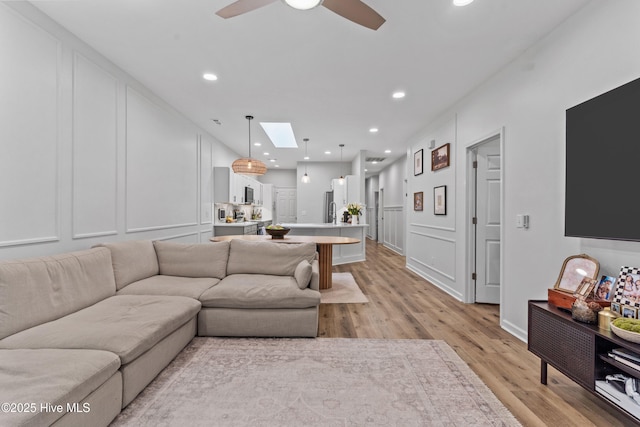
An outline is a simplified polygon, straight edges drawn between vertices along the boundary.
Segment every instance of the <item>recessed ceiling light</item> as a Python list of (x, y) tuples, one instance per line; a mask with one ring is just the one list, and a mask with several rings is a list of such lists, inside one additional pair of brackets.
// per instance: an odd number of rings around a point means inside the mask
[(260, 122), (260, 124), (276, 148), (296, 148), (298, 147), (291, 124), (286, 122), (282, 123), (276, 122)]
[(304, 160), (308, 160), (311, 158), (309, 156), (305, 156), (304, 159)]
[(263, 155), (268, 156), (269, 156), (270, 153), (268, 152), (264, 152)]
[(372, 161), (372, 164), (376, 164), (379, 162), (376, 161)]
[(369, 129), (369, 132), (374, 133), (376, 133), (380, 130), (378, 129), (379, 128), (373, 127)]
[(453, 0), (453, 4), (456, 6), (465, 6), (473, 2), (473, 0)]
[(391, 150), (387, 149), (388, 150), (385, 150), (386, 155), (387, 154), (391, 153)]
[(210, 73), (206, 73), (202, 75), (205, 80), (211, 81), (215, 81), (219, 78), (214, 74)]
[(273, 162), (277, 161), (275, 160), (277, 159), (271, 159), (268, 161)]
[(275, 165), (276, 169), (277, 168), (281, 167), (279, 165)]
[(364, 171), (367, 172), (369, 170), (365, 168)]
[(255, 146), (259, 147), (260, 145), (261, 147), (261, 143), (259, 142), (255, 142), (254, 145)]
[(405, 97), (406, 96), (405, 92), (401, 91), (397, 91), (392, 94), (392, 97), (395, 99), (400, 99)]
[(325, 151), (325, 153), (323, 154), (330, 155), (331, 153), (331, 151)]

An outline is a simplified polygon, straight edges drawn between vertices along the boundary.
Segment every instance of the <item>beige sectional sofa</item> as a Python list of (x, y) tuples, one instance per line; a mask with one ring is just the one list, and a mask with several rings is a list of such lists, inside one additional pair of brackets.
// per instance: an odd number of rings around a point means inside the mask
[(137, 241), (106, 243), (88, 250), (41, 258), (0, 262), (0, 401), (13, 405), (0, 411), (0, 425), (106, 425), (196, 336), (245, 336), (316, 337), (320, 297), (318, 286), (318, 267), (313, 244), (282, 244), (234, 240), (230, 242), (191, 245), (157, 241)]

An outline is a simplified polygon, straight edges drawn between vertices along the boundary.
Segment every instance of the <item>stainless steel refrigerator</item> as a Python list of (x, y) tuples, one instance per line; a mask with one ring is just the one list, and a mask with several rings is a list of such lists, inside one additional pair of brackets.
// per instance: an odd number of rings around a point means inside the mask
[(324, 202), (324, 222), (327, 223), (331, 223), (333, 220), (331, 216), (331, 204), (334, 200), (334, 192), (332, 191), (327, 191), (326, 193), (325, 191)]

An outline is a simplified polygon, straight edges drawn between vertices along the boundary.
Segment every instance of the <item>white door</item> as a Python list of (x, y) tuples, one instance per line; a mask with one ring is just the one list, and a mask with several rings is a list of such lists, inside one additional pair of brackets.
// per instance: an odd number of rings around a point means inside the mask
[(290, 188), (276, 188), (276, 223), (297, 223), (296, 210), (297, 190)]
[(500, 259), (501, 243), (500, 238), (501, 218), (501, 208), (500, 139), (497, 137), (480, 146), (475, 150), (477, 163), (476, 172), (476, 269), (476, 281), (475, 286), (476, 302), (498, 304), (500, 300)]

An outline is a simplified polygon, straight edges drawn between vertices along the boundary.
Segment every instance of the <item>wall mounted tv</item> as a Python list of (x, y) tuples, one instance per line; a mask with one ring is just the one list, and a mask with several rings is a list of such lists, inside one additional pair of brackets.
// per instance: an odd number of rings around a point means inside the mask
[(566, 163), (565, 236), (620, 240), (640, 241), (640, 78), (566, 110)]

